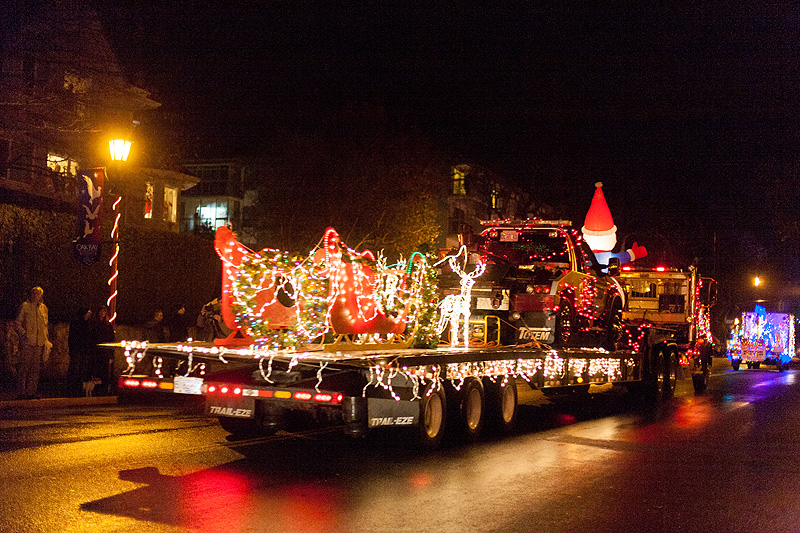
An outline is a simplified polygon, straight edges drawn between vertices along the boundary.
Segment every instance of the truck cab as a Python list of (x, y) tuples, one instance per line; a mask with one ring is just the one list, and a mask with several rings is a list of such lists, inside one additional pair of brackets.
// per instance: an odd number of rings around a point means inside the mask
[[(469, 263), (486, 263), (486, 272), (477, 279), (472, 289), (471, 344), (520, 344), (534, 341), (559, 346), (598, 345), (615, 342), (619, 335), (623, 302), (621, 286), (606, 270), (605, 265), (600, 265), (578, 230), (565, 220), (526, 220), (483, 221), (484, 230), (477, 236), (468, 231), (461, 236), (470, 253)], [(459, 285), (455, 275), (443, 271), (440, 283), (446, 294), (454, 294)]]

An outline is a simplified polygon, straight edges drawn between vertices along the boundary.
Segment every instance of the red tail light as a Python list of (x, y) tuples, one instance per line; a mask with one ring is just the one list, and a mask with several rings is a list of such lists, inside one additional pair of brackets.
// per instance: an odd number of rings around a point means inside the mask
[(151, 380), (145, 380), (141, 382), (141, 386), (144, 388), (154, 388), (158, 387), (158, 382)]
[(298, 400), (302, 400), (304, 401), (309, 400), (312, 398), (312, 394), (307, 392), (297, 392), (294, 394), (294, 398)]
[(216, 392), (217, 389), (216, 386), (212, 385), (209, 385), (207, 391), (208, 393), (212, 393)]
[(126, 379), (123, 381), (123, 385), (127, 387), (139, 387), (140, 385), (140, 381), (136, 379)]
[(242, 389), (238, 387), (237, 387), (233, 389), (233, 394), (235, 395), (239, 395), (242, 393)]
[(220, 393), (223, 394), (229, 393), (228, 392), (229, 390), (227, 386), (222, 386), (220, 389)]
[(314, 400), (318, 402), (327, 403), (332, 401), (334, 397), (330, 394), (328, 394), (319, 393), (314, 395)]
[(337, 395), (336, 403), (341, 403), (341, 402), (343, 398), (343, 393), (342, 395), (341, 393)]

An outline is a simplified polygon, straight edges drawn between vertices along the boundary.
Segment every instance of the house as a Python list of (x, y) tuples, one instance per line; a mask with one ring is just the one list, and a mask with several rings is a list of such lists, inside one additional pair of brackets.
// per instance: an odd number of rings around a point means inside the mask
[(238, 232), (240, 241), (247, 245), (254, 246), (253, 232), (248, 219), (248, 213), (256, 201), (257, 192), (251, 184), (252, 165), (246, 161), (239, 159), (219, 159), (187, 162), (181, 165), (181, 171), (196, 177), (198, 181), (197, 185), (185, 191), (182, 197), (180, 212), (180, 231), (185, 232), (213, 232), (217, 227), (230, 225)]
[(442, 232), (444, 241), (439, 244), (449, 249), (459, 246), (458, 236), (465, 225), (471, 226), (475, 232), (479, 232), (480, 220), (516, 218), (525, 218), (530, 198), (529, 194), (486, 168), (472, 164), (459, 164), (451, 167), (449, 195), (447, 197), (447, 230)]
[[(122, 222), (159, 230), (178, 231), (180, 194), (198, 181), (191, 176), (171, 171), (140, 167), (147, 158), (136, 150), (135, 127), (142, 116), (160, 106), (148, 93), (126, 81), (96, 12), (77, 3), (60, 0), (33, 2), (13, 0), (0, 6), (0, 18), (5, 22), (0, 44), (0, 201), (24, 206), (66, 211), (76, 208), (78, 199), (77, 179), (80, 171), (97, 167), (107, 167), (108, 191), (122, 196)], [(110, 162), (108, 140), (120, 136), (135, 139), (131, 157), (124, 165)]]

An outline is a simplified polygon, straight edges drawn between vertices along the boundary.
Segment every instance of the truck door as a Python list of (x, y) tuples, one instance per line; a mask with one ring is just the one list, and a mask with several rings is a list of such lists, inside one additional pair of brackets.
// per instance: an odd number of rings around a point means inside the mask
[(610, 304), (608, 297), (612, 290), (613, 281), (610, 276), (602, 272), (601, 267), (586, 243), (582, 241), (576, 249), (576, 254), (579, 259), (579, 267), (583, 273), (582, 284), (580, 290), (581, 308), (585, 310), (583, 315), (595, 322), (603, 315), (606, 306)]

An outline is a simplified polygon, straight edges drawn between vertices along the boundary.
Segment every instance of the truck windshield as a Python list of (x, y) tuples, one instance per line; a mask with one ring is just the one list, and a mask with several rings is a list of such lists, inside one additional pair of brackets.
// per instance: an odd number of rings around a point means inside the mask
[(518, 230), (506, 229), (491, 230), (484, 235), (487, 239), (479, 246), (479, 251), (484, 252), (497, 259), (516, 265), (529, 265), (553, 263), (565, 267), (569, 267), (569, 252), (566, 237), (558, 231), (545, 229)]

